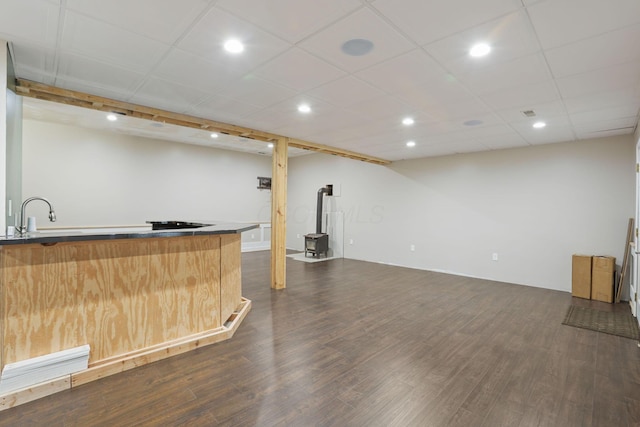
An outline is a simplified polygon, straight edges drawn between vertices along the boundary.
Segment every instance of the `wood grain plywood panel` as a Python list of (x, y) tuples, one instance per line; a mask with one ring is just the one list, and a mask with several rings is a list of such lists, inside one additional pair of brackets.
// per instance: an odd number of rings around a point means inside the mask
[(126, 353), (145, 346), (148, 341), (149, 325), (155, 321), (149, 294), (151, 290), (148, 271), (149, 267), (149, 242), (145, 239), (131, 241), (119, 241), (76, 243), (77, 250), (76, 259), (79, 268), (80, 286), (77, 303), (80, 326), (79, 331), (79, 344), (87, 343), (91, 345), (90, 364), (110, 356)]
[(78, 329), (75, 302), (78, 285), (77, 265), (63, 261), (74, 252), (72, 248), (45, 247), (40, 245), (28, 245), (17, 248), (4, 247), (2, 251), (3, 267), (2, 277), (3, 289), (3, 365), (76, 346)]
[(153, 292), (156, 303), (155, 323), (152, 327), (152, 345), (186, 336), (206, 330), (217, 328), (221, 325), (219, 305), (220, 267), (220, 236), (195, 236), (191, 237), (166, 239), (150, 239), (150, 277), (154, 288)]
[(233, 235), (225, 235), (221, 236), (220, 279), (220, 298), (221, 316), (222, 322), (226, 322), (236, 309), (240, 306), (242, 297), (241, 278), (241, 239), (239, 234)]

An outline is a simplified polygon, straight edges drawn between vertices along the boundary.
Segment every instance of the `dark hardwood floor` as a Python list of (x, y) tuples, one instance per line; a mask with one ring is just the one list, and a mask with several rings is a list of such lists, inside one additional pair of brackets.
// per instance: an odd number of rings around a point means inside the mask
[[(129, 371), (5, 411), (0, 413), (0, 426), (174, 426), (510, 426), (640, 426), (640, 351), (636, 341), (561, 325), (572, 298), (567, 293), (349, 260), (335, 260), (312, 264), (288, 260), (286, 290), (274, 291), (269, 288), (269, 251), (243, 254), (243, 295), (254, 301), (252, 310), (231, 340)], [(600, 305), (608, 309), (628, 309), (624, 306)]]

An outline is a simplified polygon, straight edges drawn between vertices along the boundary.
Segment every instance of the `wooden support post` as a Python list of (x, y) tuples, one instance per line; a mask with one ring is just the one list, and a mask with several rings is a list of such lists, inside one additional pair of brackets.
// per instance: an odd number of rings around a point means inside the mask
[(274, 144), (273, 153), (272, 176), (272, 185), (271, 189), (272, 193), (271, 238), (271, 288), (276, 289), (284, 289), (286, 286), (286, 210), (287, 188), (288, 148), (288, 138), (280, 138)]

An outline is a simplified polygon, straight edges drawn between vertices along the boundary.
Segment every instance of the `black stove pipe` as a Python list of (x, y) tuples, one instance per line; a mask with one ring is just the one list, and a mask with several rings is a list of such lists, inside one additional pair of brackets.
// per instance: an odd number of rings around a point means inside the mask
[(317, 193), (317, 204), (316, 227), (316, 234), (322, 234), (322, 218), (323, 202), (323, 198), (324, 194), (331, 196), (332, 194), (332, 185), (328, 185), (319, 189)]

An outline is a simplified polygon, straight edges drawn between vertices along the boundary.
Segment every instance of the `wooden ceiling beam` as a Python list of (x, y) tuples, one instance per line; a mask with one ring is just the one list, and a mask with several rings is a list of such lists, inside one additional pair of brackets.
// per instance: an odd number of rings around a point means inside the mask
[[(17, 79), (16, 86), (17, 93), (23, 96), (107, 112), (111, 112), (137, 118), (166, 123), (175, 125), (231, 135), (272, 143), (287, 137), (279, 135), (248, 128), (154, 108), (125, 102), (43, 84), (24, 79)], [(387, 160), (321, 144), (291, 138), (287, 138), (290, 147), (330, 154), (380, 165), (392, 163)]]

